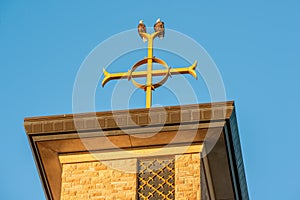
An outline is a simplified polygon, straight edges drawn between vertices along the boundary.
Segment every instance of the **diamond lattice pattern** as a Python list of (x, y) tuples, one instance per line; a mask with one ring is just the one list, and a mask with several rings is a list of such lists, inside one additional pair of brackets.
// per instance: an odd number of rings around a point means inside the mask
[(160, 159), (154, 158), (156, 159), (147, 159), (138, 161), (138, 200), (171, 200), (175, 199), (175, 184), (174, 180), (175, 180), (174, 158), (158, 158)]

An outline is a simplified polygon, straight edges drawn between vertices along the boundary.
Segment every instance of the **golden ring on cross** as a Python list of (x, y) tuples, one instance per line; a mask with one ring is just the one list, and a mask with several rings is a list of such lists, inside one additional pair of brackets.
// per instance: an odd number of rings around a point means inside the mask
[(167, 69), (165, 70), (161, 70), (161, 73), (155, 73), (155, 76), (164, 76), (161, 81), (158, 82), (153, 84), (151, 82), (151, 86), (152, 90), (159, 87), (165, 83), (168, 79), (169, 76), (171, 76), (170, 72), (170, 68), (165, 61), (162, 60), (158, 58), (152, 57), (154, 58), (146, 58), (142, 60), (141, 60), (134, 64), (129, 72), (128, 80), (132, 80), (132, 83), (138, 88), (145, 90), (149, 86), (146, 84), (141, 84), (132, 78), (132, 73), (140, 66), (148, 63), (148, 59), (152, 59), (152, 62), (161, 64), (163, 66)]

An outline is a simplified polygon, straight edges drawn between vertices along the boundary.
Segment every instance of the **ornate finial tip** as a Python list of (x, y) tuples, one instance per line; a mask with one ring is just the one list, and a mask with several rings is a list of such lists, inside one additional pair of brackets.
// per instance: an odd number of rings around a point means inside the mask
[(193, 65), (195, 70), (196, 66), (197, 68), (198, 62), (198, 61), (196, 60)]

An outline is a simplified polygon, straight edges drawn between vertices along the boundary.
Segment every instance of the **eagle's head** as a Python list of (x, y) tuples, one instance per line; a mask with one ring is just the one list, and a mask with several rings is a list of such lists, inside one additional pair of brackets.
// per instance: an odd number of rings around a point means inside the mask
[(140, 19), (139, 24), (143, 24), (143, 20), (141, 20)]
[(156, 22), (156, 23), (161, 22), (161, 19), (159, 17)]

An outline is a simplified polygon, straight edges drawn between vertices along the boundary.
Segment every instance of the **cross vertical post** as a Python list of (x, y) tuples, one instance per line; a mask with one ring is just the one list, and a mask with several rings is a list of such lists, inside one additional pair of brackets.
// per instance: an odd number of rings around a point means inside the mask
[(149, 38), (148, 36), (148, 52), (147, 67), (147, 71), (146, 94), (146, 108), (150, 108), (152, 103), (152, 67), (153, 61), (152, 63), (153, 53), (153, 40), (154, 38), (150, 36)]
[(153, 41), (161, 32), (158, 31), (151, 34), (145, 33), (139, 33), (149, 40), (148, 41), (148, 49), (147, 66), (147, 76), (145, 92), (146, 92), (146, 108), (150, 108), (152, 104), (152, 90), (154, 89), (152, 81), (153, 63)]

